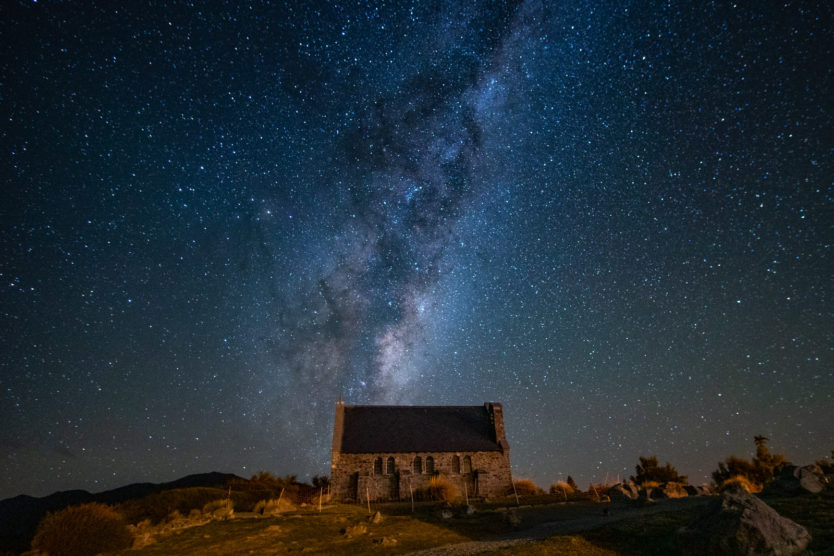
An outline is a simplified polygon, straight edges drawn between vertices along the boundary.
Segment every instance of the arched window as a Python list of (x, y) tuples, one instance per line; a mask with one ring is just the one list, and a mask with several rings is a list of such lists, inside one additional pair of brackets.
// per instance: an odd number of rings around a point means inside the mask
[(455, 474), (460, 474), (460, 460), (459, 456), (455, 455), (452, 459), (452, 473)]
[(382, 474), (382, 459), (383, 458), (379, 457), (375, 459), (373, 469), (373, 473), (376, 474)]
[(471, 457), (469, 456), (465, 456), (463, 462), (463, 471), (466, 475), (467, 474), (472, 472), (472, 466)]
[(422, 460), (420, 456), (418, 456), (414, 458), (413, 465), (413, 470), (415, 474), (422, 474), (423, 468), (422, 464)]
[(426, 459), (425, 464), (425, 470), (427, 474), (434, 474), (434, 461), (432, 456), (428, 456)]
[(395, 473), (395, 461), (393, 457), (389, 457), (387, 460), (386, 469), (386, 474), (391, 475)]

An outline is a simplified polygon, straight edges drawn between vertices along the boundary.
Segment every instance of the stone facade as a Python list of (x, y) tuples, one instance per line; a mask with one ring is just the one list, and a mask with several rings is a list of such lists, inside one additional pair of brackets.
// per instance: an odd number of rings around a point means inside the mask
[[(443, 408), (348, 406), (338, 402), (335, 415), (331, 477), (331, 495), (334, 500), (408, 500), (413, 493), (428, 487), (431, 476), (441, 474), (459, 487), (461, 493), (469, 497), (493, 497), (508, 494), (512, 489), (508, 444), (505, 436), (501, 404), (489, 403), (477, 407)], [(366, 426), (368, 435), (375, 435), (374, 441), (356, 437), (363, 432), (358, 430), (345, 431), (345, 427), (358, 426), (362, 419), (345, 419), (345, 413), (367, 411), (372, 407), (379, 425)], [(432, 438), (430, 430), (446, 425), (453, 426), (462, 414), (461, 422), (467, 424), (474, 419), (480, 420), (474, 430), (463, 431), (457, 438), (454, 434), (442, 434), (443, 438)], [(391, 423), (392, 433), (398, 435), (398, 439), (385, 439), (386, 423)], [(388, 445), (397, 451), (362, 451), (368, 447), (383, 448)], [(405, 425), (397, 427), (398, 416), (408, 415)], [(456, 442), (463, 449), (454, 450)], [(404, 447), (415, 450), (403, 451)], [(420, 448), (443, 448), (425, 450)]]

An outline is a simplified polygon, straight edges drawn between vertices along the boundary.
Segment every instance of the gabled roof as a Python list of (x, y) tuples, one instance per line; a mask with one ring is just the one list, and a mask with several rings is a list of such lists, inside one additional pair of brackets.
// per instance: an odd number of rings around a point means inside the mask
[(502, 450), (495, 438), (495, 432), (487, 409), (483, 406), (344, 406), (344, 425), (340, 452), (347, 453), (496, 451)]

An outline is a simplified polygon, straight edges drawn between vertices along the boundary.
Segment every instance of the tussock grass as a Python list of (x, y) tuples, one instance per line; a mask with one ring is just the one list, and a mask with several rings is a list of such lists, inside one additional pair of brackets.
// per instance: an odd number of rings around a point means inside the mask
[(525, 496), (539, 494), (543, 492), (532, 480), (525, 478), (514, 480), (515, 493), (519, 496)]
[(271, 515), (275, 515), (284, 512), (292, 511), (296, 509), (295, 505), (284, 499), (272, 498), (270, 499), (260, 500), (254, 507), (252, 511), (257, 514), (268, 516)]
[(762, 491), (763, 487), (761, 483), (755, 482), (749, 479), (746, 475), (735, 475), (724, 480), (719, 486), (719, 491), (723, 491), (732, 485), (738, 484), (749, 493), (758, 493)]
[(549, 494), (562, 494), (566, 496), (572, 495), (575, 493), (575, 489), (569, 484), (565, 481), (559, 480), (554, 484), (550, 485), (549, 490)]
[(460, 490), (456, 484), (452, 482), (449, 478), (443, 475), (436, 475), (430, 479), (428, 493), (431, 499), (449, 502), (454, 502), (460, 500), (462, 496)]
[(216, 499), (205, 504), (202, 509), (203, 515), (218, 519), (226, 519), (231, 518), (234, 514), (234, 505), (231, 499)]
[(92, 555), (124, 549), (131, 546), (133, 538), (122, 515), (109, 506), (99, 503), (90, 503), (77, 506), (71, 506), (57, 512), (48, 514), (41, 522), (32, 541), (32, 550), (41, 551), (53, 556), (72, 555), (77, 556)]

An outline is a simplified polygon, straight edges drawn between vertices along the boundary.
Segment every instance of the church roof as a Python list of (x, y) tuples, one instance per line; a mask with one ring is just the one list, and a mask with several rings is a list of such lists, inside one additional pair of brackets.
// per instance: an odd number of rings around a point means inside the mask
[(347, 453), (496, 451), (502, 450), (495, 438), (495, 432), (487, 409), (483, 406), (344, 406), (344, 425), (340, 452)]

